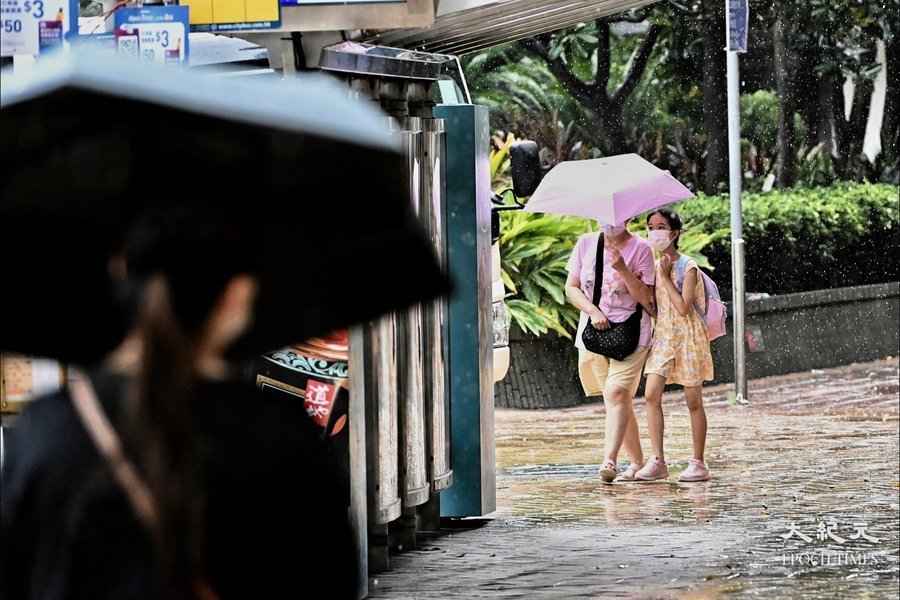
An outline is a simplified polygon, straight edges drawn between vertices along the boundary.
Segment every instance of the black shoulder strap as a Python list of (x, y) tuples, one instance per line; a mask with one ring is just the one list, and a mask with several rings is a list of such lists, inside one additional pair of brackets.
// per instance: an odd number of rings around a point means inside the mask
[(597, 252), (595, 262), (595, 276), (593, 292), (593, 300), (592, 302), (594, 306), (599, 306), (602, 292), (604, 253), (604, 236), (602, 232), (598, 232), (598, 237)]

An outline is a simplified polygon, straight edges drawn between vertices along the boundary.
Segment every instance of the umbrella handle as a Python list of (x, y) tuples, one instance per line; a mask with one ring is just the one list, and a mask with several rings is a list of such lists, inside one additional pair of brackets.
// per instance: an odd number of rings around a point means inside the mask
[[(492, 193), (491, 202), (496, 206), (491, 209), (496, 211), (513, 210), (520, 210), (525, 208), (525, 206), (515, 194), (512, 188), (508, 188), (499, 193)], [(513, 192), (513, 197), (515, 206), (506, 205), (503, 199), (504, 195), (508, 192)]]

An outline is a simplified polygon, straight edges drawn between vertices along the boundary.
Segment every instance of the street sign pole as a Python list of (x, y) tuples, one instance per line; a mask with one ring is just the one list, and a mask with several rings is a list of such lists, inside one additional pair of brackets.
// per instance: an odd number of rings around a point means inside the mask
[(746, 52), (749, 21), (748, 0), (726, 0), (727, 68), (727, 97), (729, 152), (729, 185), (731, 216), (734, 345), (735, 391), (736, 399), (739, 404), (745, 404), (749, 402), (746, 368), (745, 322), (745, 288), (744, 243), (742, 235), (742, 182), (740, 140), (740, 97), (738, 52)]

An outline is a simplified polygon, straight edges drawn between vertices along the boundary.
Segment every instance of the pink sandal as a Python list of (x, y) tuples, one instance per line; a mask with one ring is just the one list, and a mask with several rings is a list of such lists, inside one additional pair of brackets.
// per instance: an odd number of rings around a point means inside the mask
[(636, 479), (636, 475), (638, 471), (642, 468), (642, 464), (631, 463), (625, 470), (616, 477), (615, 476), (614, 482), (634, 482)]
[(689, 461), (688, 467), (682, 472), (679, 478), (679, 481), (684, 482), (696, 482), (707, 481), (711, 478), (710, 473), (704, 462), (697, 459), (691, 458)]
[(656, 457), (648, 461), (636, 474), (635, 479), (641, 481), (654, 481), (669, 478), (669, 473), (668, 468), (665, 462)]
[(606, 483), (612, 483), (615, 479), (617, 475), (616, 463), (610, 460), (606, 460), (601, 466), (599, 473), (602, 480)]

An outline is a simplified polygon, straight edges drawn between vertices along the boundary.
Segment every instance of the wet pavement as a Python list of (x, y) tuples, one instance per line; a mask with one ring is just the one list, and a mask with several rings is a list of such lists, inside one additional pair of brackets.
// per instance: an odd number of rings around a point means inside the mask
[[(370, 579), (370, 597), (405, 599), (458, 598), (897, 598), (900, 585), (900, 409), (897, 359), (752, 381), (750, 407), (734, 405), (728, 385), (705, 390), (709, 427), (707, 461), (715, 478), (706, 483), (677, 483), (677, 477), (690, 455), (689, 415), (680, 392), (665, 395), (666, 449), (672, 475), (668, 482), (603, 485), (597, 477), (604, 420), (602, 404), (547, 411), (497, 410), (497, 512), (486, 519), (453, 523), (439, 533), (421, 535), (418, 548), (392, 557), (392, 569)], [(635, 402), (647, 452), (643, 401)]]

